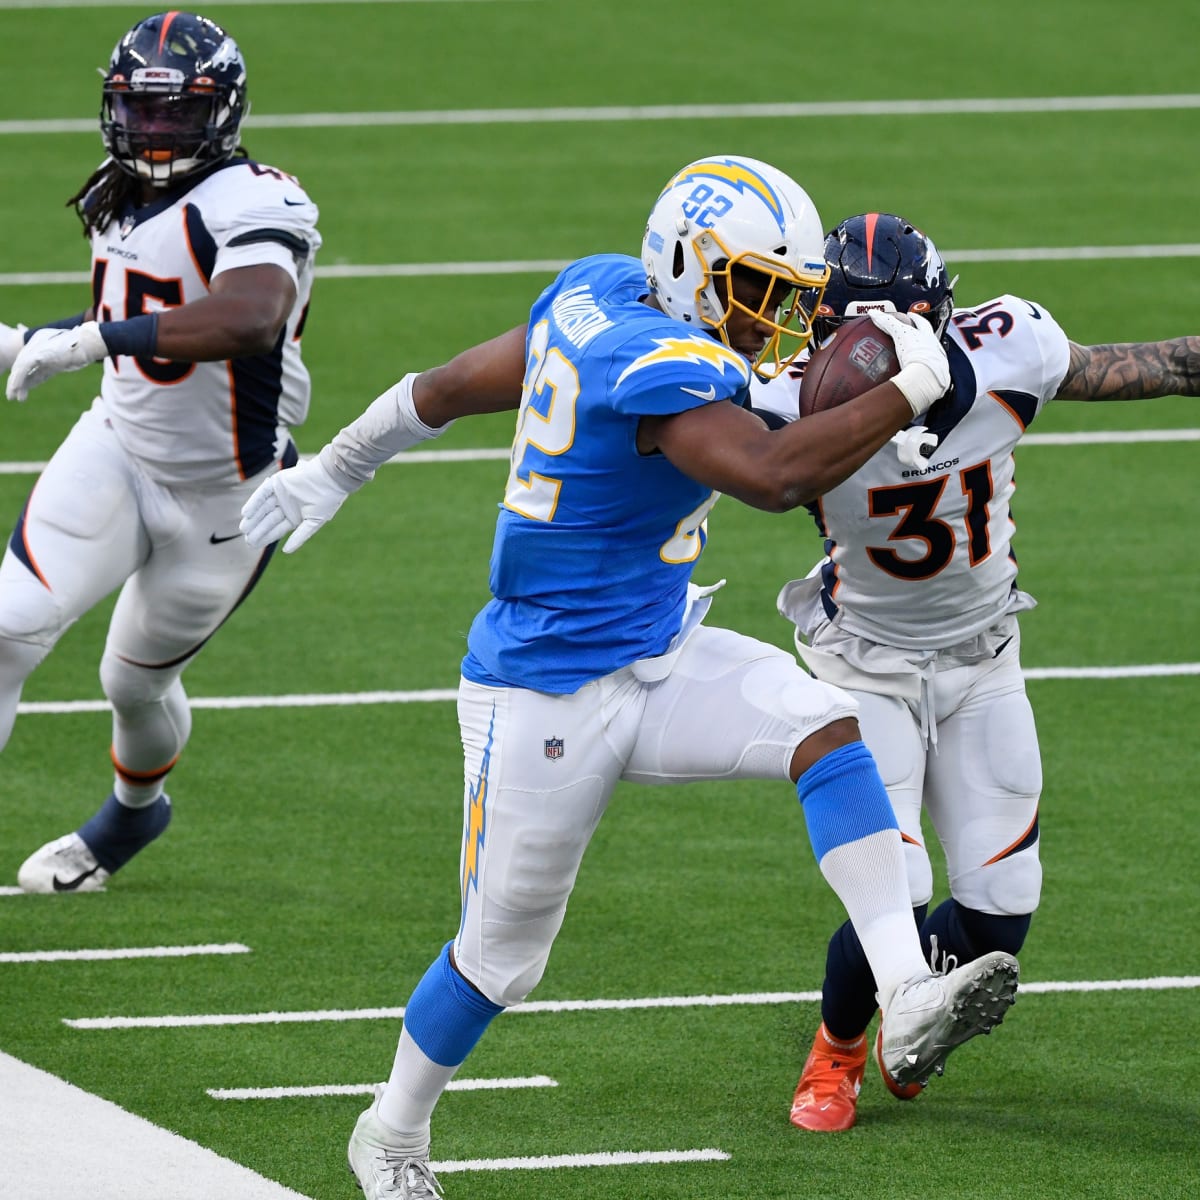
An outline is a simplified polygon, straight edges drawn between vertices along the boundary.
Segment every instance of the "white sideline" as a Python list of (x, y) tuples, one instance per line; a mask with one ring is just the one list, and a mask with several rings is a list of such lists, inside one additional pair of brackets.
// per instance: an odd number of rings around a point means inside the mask
[[(129, 1017), (62, 1018), (64, 1024), (74, 1029), (109, 1030), (136, 1028), (167, 1028), (369, 1020), (400, 1020), (404, 1014), (403, 1006), (344, 1010), (311, 1010), (226, 1014), (208, 1014)], [(526, 1002), (505, 1010), (503, 1016), (584, 1011), (604, 1011), (790, 1004), (819, 1001), (822, 993), (818, 990), (797, 992), (763, 992), (730, 994)], [(1020, 995), (1047, 993), (1122, 991), (1158, 991), (1200, 988), (1200, 975), (1193, 976), (1083, 981), (1033, 981), (1020, 983)]]
[(31, 1200), (36, 1197), (78, 1194), (101, 1200), (212, 1200), (216, 1197), (235, 1197), (239, 1200), (307, 1200), (311, 1199), (48, 1073), (0, 1051), (0, 1200)]

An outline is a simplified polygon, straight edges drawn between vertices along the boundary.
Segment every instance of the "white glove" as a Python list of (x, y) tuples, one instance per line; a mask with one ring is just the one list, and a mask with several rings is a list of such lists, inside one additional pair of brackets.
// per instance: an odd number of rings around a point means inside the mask
[(319, 456), (271, 475), (255, 490), (242, 508), (240, 530), (251, 547), (265, 547), (291, 532), (291, 536), (282, 548), (284, 553), (294, 553), (324, 524), (332, 518), (355, 487), (350, 480), (343, 481), (326, 467)]
[(905, 396), (915, 416), (920, 416), (948, 391), (951, 382), (948, 362), (945, 349), (930, 323), (922, 318), (901, 314), (872, 311), (868, 314), (874, 324), (892, 339), (901, 369), (890, 381), (898, 387)]
[(938, 434), (931, 432), (924, 426), (916, 426), (900, 430), (891, 440), (897, 447), (899, 463), (903, 466), (914, 468), (921, 468), (928, 465), (928, 457), (938, 446), (940, 439)]
[(25, 345), (24, 336), (28, 328), (23, 325), (10, 326), (0, 322), (0, 373), (9, 370)]
[(37, 330), (19, 352), (11, 368), (6, 393), (9, 400), (24, 401), (30, 389), (62, 372), (76, 370), (105, 358), (109, 353), (96, 321), (90, 321), (69, 329), (50, 328)]

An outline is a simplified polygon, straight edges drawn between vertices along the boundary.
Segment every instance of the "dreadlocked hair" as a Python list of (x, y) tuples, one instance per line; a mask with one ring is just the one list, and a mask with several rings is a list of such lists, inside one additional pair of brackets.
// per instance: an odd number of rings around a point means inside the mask
[[(96, 232), (104, 230), (127, 205), (136, 205), (141, 193), (138, 179), (122, 170), (112, 158), (106, 158), (87, 179), (79, 190), (66, 202), (66, 206), (74, 208), (83, 226), (83, 236), (88, 239)], [(248, 158), (248, 152), (239, 144), (233, 155)]]
[(88, 178), (76, 194), (66, 202), (66, 206), (74, 208), (83, 226), (83, 236), (88, 239), (94, 231), (102, 230), (110, 224), (116, 214), (138, 195), (137, 180), (120, 169), (111, 158), (105, 160)]

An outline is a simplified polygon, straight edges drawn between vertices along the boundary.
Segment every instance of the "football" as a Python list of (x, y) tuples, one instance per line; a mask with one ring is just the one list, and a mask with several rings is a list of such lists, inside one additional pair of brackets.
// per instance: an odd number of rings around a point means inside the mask
[(899, 363), (891, 338), (876, 327), (868, 316), (859, 316), (840, 326), (831, 339), (817, 349), (804, 367), (799, 394), (800, 417), (840, 406), (894, 376), (899, 371)]

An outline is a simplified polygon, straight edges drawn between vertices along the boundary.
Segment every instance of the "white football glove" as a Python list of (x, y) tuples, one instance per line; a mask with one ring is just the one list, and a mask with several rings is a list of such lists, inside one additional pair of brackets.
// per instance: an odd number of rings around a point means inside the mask
[(872, 311), (868, 314), (874, 324), (892, 339), (901, 369), (890, 381), (899, 388), (907, 400), (915, 416), (920, 416), (947, 392), (951, 383), (949, 367), (945, 349), (930, 323), (922, 318), (901, 314)]
[(108, 350), (96, 321), (90, 321), (69, 329), (46, 328), (37, 330), (19, 352), (11, 367), (6, 393), (9, 400), (24, 401), (30, 389), (62, 372), (77, 370), (107, 357)]
[(928, 458), (937, 447), (940, 440), (939, 435), (930, 431), (924, 426), (917, 426), (903, 429), (890, 440), (897, 448), (898, 458), (901, 465), (912, 468), (922, 468), (928, 465)]
[(255, 490), (242, 508), (240, 530), (251, 547), (264, 547), (291, 533), (282, 548), (284, 553), (294, 553), (323, 525), (333, 517), (347, 497), (356, 489), (348, 480), (344, 483), (326, 468), (318, 456), (272, 475)]
[(15, 326), (10, 326), (0, 322), (0, 373), (9, 370), (12, 366), (25, 344), (24, 336), (27, 330), (26, 326), (19, 324)]

